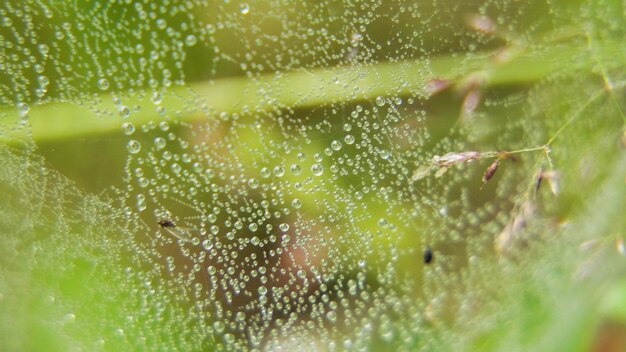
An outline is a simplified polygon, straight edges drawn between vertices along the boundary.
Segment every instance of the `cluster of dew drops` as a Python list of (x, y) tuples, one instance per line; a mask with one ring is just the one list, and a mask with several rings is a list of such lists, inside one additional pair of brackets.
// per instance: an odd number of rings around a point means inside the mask
[[(396, 12), (378, 4), (342, 4), (340, 15), (330, 1), (292, 7), (277, 3), (214, 1), (124, 1), (77, 10), (70, 4), (53, 6), (46, 1), (32, 0), (20, 5), (8, 3), (0, 8), (4, 35), (10, 34), (15, 40), (2, 42), (2, 105), (17, 104), (20, 115), (27, 116), (31, 105), (51, 101), (68, 101), (85, 105), (106, 118), (119, 119), (127, 151), (124, 186), (119, 194), (134, 230), (136, 261), (149, 263), (154, 269), (137, 275), (168, 279), (158, 291), (177, 298), (193, 317), (193, 326), (202, 343), (228, 349), (269, 349), (306, 344), (331, 349), (363, 349), (377, 338), (411, 346), (424, 324), (426, 308), (436, 310), (445, 303), (436, 295), (447, 279), (440, 276), (442, 256), (433, 262), (428, 226), (461, 226), (443, 221), (449, 211), (446, 197), (420, 188), (410, 179), (413, 169), (432, 156), (421, 149), (428, 141), (424, 112), (417, 104), (423, 97), (420, 89), (371, 97), (351, 72), (322, 82), (314, 89), (333, 91), (339, 86), (350, 87), (353, 103), (332, 99), (312, 110), (281, 104), (265, 76), (281, 77), (285, 71), (303, 72), (336, 65), (359, 68), (380, 61), (396, 61), (425, 56), (419, 36), (429, 34), (437, 24), (420, 18), (420, 8), (399, 5)], [(211, 82), (220, 82), (222, 71), (249, 78), (256, 102), (238, 101), (231, 111), (219, 111), (190, 88), (195, 82), (188, 64), (194, 49), (212, 54), (205, 62)], [(392, 38), (382, 38), (367, 27), (379, 21), (399, 33)], [(161, 309), (173, 300), (144, 295)], [(401, 70), (393, 78), (403, 90), (407, 84)], [(153, 114), (152, 120), (136, 122), (136, 114)], [(346, 30), (332, 27), (333, 19), (347, 23)], [(331, 16), (328, 27), (318, 20)], [(120, 336), (131, 327), (119, 327)], [(19, 77), (37, 77), (33, 82)], [(47, 30), (49, 38), (39, 38)]]
[[(419, 299), (421, 289), (416, 278), (422, 275), (421, 245), (417, 234), (408, 230), (414, 227), (417, 213), (411, 207), (416, 198), (401, 169), (404, 165), (393, 157), (392, 145), (372, 133), (382, 114), (393, 115), (394, 109), (373, 102), (367, 107), (357, 105), (352, 116), (333, 133), (341, 137), (327, 139), (322, 129), (312, 132), (322, 142), (299, 145), (292, 140), (275, 140), (267, 132), (256, 129), (255, 133), (268, 143), (261, 146), (242, 138), (256, 121), (267, 127), (270, 119), (265, 116), (240, 116), (237, 123), (230, 121), (227, 133), (217, 136), (225, 127), (221, 118), (200, 125), (164, 121), (143, 125), (136, 131), (124, 126), (124, 130), (131, 138), (128, 143), (127, 213), (145, 225), (142, 240), (163, 254), (163, 274), (180, 280), (179, 285), (190, 288), (189, 294), (204, 305), (207, 321), (216, 321), (207, 328), (219, 343), (259, 346), (284, 345), (288, 337), (314, 335), (314, 340), (336, 342), (368, 341), (375, 330), (392, 340), (391, 313), (407, 319), (420, 315), (419, 306), (413, 302), (402, 308), (401, 297)], [(395, 244), (404, 237), (412, 244), (401, 249)], [(402, 260), (412, 263), (413, 267), (397, 269)], [(411, 336), (410, 330), (405, 327), (405, 335)], [(202, 133), (213, 137), (205, 140)], [(375, 328), (379, 321), (386, 322)]]

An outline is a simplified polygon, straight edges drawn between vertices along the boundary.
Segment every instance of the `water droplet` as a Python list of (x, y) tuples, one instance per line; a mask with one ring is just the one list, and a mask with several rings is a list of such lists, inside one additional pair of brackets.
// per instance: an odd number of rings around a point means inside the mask
[(327, 312), (326, 317), (329, 321), (334, 322), (336, 321), (337, 317), (337, 316), (336, 312), (331, 310), (332, 311)]
[(134, 133), (135, 129), (135, 128), (133, 124), (129, 122), (126, 122), (122, 124), (122, 130), (125, 135), (131, 135)]
[(108, 90), (110, 85), (107, 79), (103, 78), (100, 78), (97, 83), (99, 89), (104, 91)]
[(41, 43), (43, 44), (39, 44), (38, 47), (39, 52), (44, 56), (47, 56), (49, 52), (49, 48), (48, 45)]
[(162, 103), (162, 95), (160, 92), (155, 91), (152, 95), (151, 100), (154, 103), (152, 104), (158, 105)]
[(197, 42), (197, 39), (195, 35), (191, 34), (189, 34), (185, 39), (185, 44), (190, 47), (194, 46)]
[(47, 76), (43, 75), (39, 75), (41, 76), (38, 76), (38, 80), (39, 84), (43, 87), (47, 86), (49, 84), (49, 80)]
[(138, 141), (134, 140), (132, 140), (127, 143), (127, 147), (128, 151), (132, 154), (137, 154), (141, 149), (141, 145)]
[(290, 168), (291, 173), (294, 175), (299, 175), (301, 173), (302, 169), (299, 164), (292, 164)]
[(281, 166), (275, 166), (273, 170), (274, 174), (278, 177), (282, 177), (284, 174), (284, 168)]
[(387, 160), (390, 156), (390, 155), (389, 151), (385, 150), (381, 150), (380, 153), (380, 155), (383, 160)]
[(130, 108), (126, 106), (120, 106), (118, 111), (121, 118), (127, 118), (130, 116), (131, 112)]
[(313, 175), (317, 176), (321, 176), (323, 173), (324, 169), (322, 165), (317, 163), (312, 165), (311, 170), (313, 174)]
[(224, 331), (225, 325), (220, 321), (215, 321), (213, 325), (214, 330), (218, 333), (220, 333)]
[(30, 108), (29, 105), (23, 102), (21, 102), (17, 104), (17, 108), (20, 115), (22, 117), (26, 116), (29, 112)]
[(259, 181), (253, 178), (252, 178), (248, 180), (248, 185), (251, 189), (255, 189), (258, 188), (259, 184)]
[(166, 145), (166, 141), (164, 138), (160, 137), (156, 137), (154, 140), (155, 147), (158, 149), (163, 149)]
[[(225, 333), (223, 337), (224, 341), (227, 345), (233, 344), (235, 340), (235, 336), (229, 333)], [(230, 349), (233, 347), (229, 348)]]
[(250, 10), (249, 5), (246, 3), (242, 3), (241, 5), (240, 3), (239, 9), (240, 13), (244, 15), (248, 14)]

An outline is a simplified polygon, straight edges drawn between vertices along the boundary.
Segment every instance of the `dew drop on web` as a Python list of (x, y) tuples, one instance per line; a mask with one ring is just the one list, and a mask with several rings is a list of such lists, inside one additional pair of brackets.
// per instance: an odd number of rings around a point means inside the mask
[[(449, 84), (438, 72), (451, 61), (455, 77), (466, 74), (480, 56), (507, 42), (506, 36), (533, 34), (523, 23), (550, 26), (536, 19), (533, 4), (496, 0), (463, 3), (394, 1), (377, 3), (322, 1), (165, 1), (122, 1), (97, 4), (28, 0), (0, 4), (0, 105), (23, 117), (37, 115), (51, 125), (2, 126), (2, 133), (17, 130), (28, 136), (24, 154), (17, 157), (0, 144), (0, 161), (11, 167), (4, 177), (15, 185), (2, 202), (11, 212), (17, 229), (53, 227), (47, 240), (12, 235), (28, 252), (23, 266), (32, 272), (57, 266), (65, 270), (44, 270), (60, 287), (44, 285), (33, 290), (34, 305), (56, 297), (46, 310), (60, 323), (48, 328), (75, 348), (218, 350), (291, 350), (304, 346), (321, 350), (369, 350), (386, 344), (402, 351), (429, 345), (436, 337), (430, 328), (472, 316), (471, 304), (464, 302), (463, 279), (474, 258), (493, 257), (493, 237), (502, 232), (530, 166), (523, 162), (500, 173), (486, 197), (475, 185), (476, 162), (433, 172), (433, 156), (477, 148), (496, 151), (501, 145), (526, 146), (543, 137), (532, 123), (483, 113), (485, 106), (503, 110), (524, 100), (521, 94), (499, 99), (498, 93), (472, 96), (472, 114), (459, 118), (462, 97), (448, 107), (436, 101)], [(90, 154), (83, 179), (69, 166), (51, 174), (42, 153), (58, 166), (62, 158), (29, 142), (43, 143), (66, 123), (81, 136), (58, 148), (76, 148), (73, 155)], [(99, 312), (94, 314), (73, 301), (75, 283)], [(458, 91), (481, 88), (482, 75), (459, 83)], [(71, 107), (64, 119), (53, 119), (45, 108)], [(494, 23), (482, 13), (492, 11), (502, 13)], [(164, 213), (175, 226), (161, 228)], [(494, 35), (503, 22), (508, 30)], [(34, 175), (24, 182), (17, 176)], [(55, 225), (39, 223), (50, 218)]]

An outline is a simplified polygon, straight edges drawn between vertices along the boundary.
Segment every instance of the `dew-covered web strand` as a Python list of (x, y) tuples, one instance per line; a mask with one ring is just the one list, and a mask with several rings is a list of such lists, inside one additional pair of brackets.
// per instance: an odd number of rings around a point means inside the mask
[[(513, 155), (539, 151), (543, 151), (541, 158), (545, 158), (551, 167), (553, 167), (553, 163), (549, 155), (555, 140), (573, 123), (584, 114), (584, 113), (596, 100), (600, 99), (603, 95), (608, 94), (611, 99), (613, 99), (613, 90), (626, 87), (626, 82), (617, 82), (609, 92), (604, 88), (598, 90), (587, 100), (574, 111), (571, 115), (548, 139), (544, 145), (507, 151), (497, 151), (480, 152), (479, 158), (491, 158), (500, 157), (503, 153)], [(616, 108), (620, 112), (620, 116), (624, 119), (624, 116), (620, 106), (616, 101)]]
[[(562, 124), (543, 146), (519, 149), (505, 152), (507, 154), (515, 154), (530, 153), (538, 151), (543, 151), (537, 158), (531, 170), (536, 170), (528, 183), (525, 191), (517, 196), (512, 211), (513, 217), (512, 221), (515, 220), (515, 214), (520, 214), (525, 203), (531, 199), (534, 199), (541, 183), (542, 171), (544, 162), (548, 163), (549, 170), (555, 170), (555, 166), (550, 155), (553, 144), (564, 131), (573, 123), (584, 114), (585, 111), (595, 102), (606, 94), (609, 94), (609, 99), (614, 100), (614, 89), (619, 89), (625, 86), (625, 82), (619, 82), (611, 86), (610, 91), (605, 88), (599, 89), (572, 113), (570, 117)], [(500, 156), (503, 152), (483, 152), (480, 157), (492, 158)], [(623, 118), (623, 114), (618, 103), (616, 109)]]
[[(290, 103), (277, 101), (280, 96), (262, 75), (271, 76), (279, 72), (303, 72), (310, 78), (317, 78), (314, 69), (332, 70), (336, 61), (343, 67), (339, 72), (364, 73), (359, 59), (377, 69), (376, 65), (455, 52), (459, 56), (480, 50), (483, 40), (447, 19), (456, 21), (449, 8), (434, 9), (430, 19), (409, 18), (419, 10), (390, 5), (390, 14), (382, 7), (360, 9), (361, 4), (304, 3), (289, 7), (263, 8), (264, 3), (235, 4), (225, 1), (206, 17), (189, 2), (172, 1), (168, 7), (146, 2), (91, 7), (71, 25), (57, 24), (66, 41), (71, 33), (86, 42), (94, 41), (106, 48), (87, 59), (75, 45), (67, 50), (72, 62), (85, 62), (89, 75), (75, 74), (80, 80), (64, 84), (58, 100), (75, 102), (119, 123), (127, 137), (126, 187), (119, 201), (129, 208), (127, 217), (139, 225), (126, 229), (152, 236), (131, 246), (141, 272), (142, 283), (124, 282), (136, 296), (145, 295), (144, 308), (166, 311), (166, 323), (147, 313), (133, 317), (135, 322), (145, 322), (153, 336), (185, 340), (193, 347), (206, 340), (223, 349), (272, 348), (268, 341), (281, 343), (298, 334), (316, 336), (323, 347), (366, 349), (357, 344), (380, 338), (411, 350), (411, 336), (421, 338), (428, 314), (421, 310), (431, 302), (443, 302), (447, 289), (461, 282), (450, 273), (456, 254), (433, 247), (430, 260), (422, 257), (425, 238), (448, 246), (449, 228), (467, 227), (468, 234), (480, 227), (474, 221), (501, 214), (497, 204), (489, 215), (473, 217), (471, 205), (457, 202), (457, 214), (446, 219), (436, 205), (447, 205), (439, 194), (475, 186), (453, 171), (437, 187), (432, 179), (418, 185), (404, 169), (412, 170), (414, 159), (430, 154), (420, 136), (410, 136), (406, 147), (394, 141), (402, 122), (415, 117), (415, 111), (399, 111), (389, 91), (379, 97), (387, 100), (382, 108), (365, 93), (324, 97), (329, 100), (302, 109), (300, 102), (315, 94), (294, 83), (288, 88), (303, 94)], [(195, 64), (210, 62), (201, 79), (210, 77), (206, 85), (220, 85), (219, 74), (240, 75), (247, 88), (260, 96), (245, 119), (229, 120), (244, 101), (219, 105), (195, 91), (195, 77), (186, 73), (195, 52), (203, 45), (210, 47)], [(333, 143), (342, 126), (349, 123), (350, 110), (357, 99), (371, 105), (362, 120), (374, 118), (381, 130), (358, 131), (376, 140), (358, 151), (333, 149)], [(120, 27), (160, 44), (154, 47), (103, 25), (102, 18), (124, 17), (134, 11), (138, 14), (136, 22), (120, 21)], [(548, 148), (582, 110), (556, 132), (545, 145), (505, 152), (509, 154), (543, 152), (534, 168), (539, 169), (548, 155)], [(180, 162), (186, 153), (218, 176), (202, 178), (190, 163)], [(299, 151), (307, 152), (304, 170), (289, 175), (289, 165)], [(113, 101), (111, 109), (84, 96), (94, 82), (102, 100)], [(202, 246), (167, 233), (174, 228), (189, 230)], [(341, 157), (347, 171), (346, 186), (340, 176), (333, 178), (329, 165), (337, 166)], [(130, 103), (134, 98), (155, 92), (160, 96), (138, 108)], [(210, 234), (212, 222), (205, 219), (218, 207), (219, 233)], [(346, 21), (364, 27), (333, 32), (332, 24)], [(187, 324), (198, 333), (192, 340), (188, 331), (168, 332), (168, 327)], [(437, 28), (449, 31), (458, 48), (437, 36)], [(428, 297), (413, 295), (412, 289), (421, 284), (430, 286)], [(489, 236), (477, 230), (479, 240), (468, 236), (458, 241), (469, 246)], [(284, 233), (292, 237), (285, 246), (268, 240)], [(159, 131), (159, 120), (175, 121), (176, 129)], [(373, 166), (351, 166), (358, 152)], [(200, 282), (204, 286), (196, 297), (186, 285)], [(154, 115), (134, 125), (134, 118), (148, 110)], [(479, 158), (501, 158), (503, 152), (483, 152)], [(336, 81), (357, 91), (361, 82), (343, 82), (341, 77)], [(283, 119), (310, 129), (295, 132)], [(493, 201), (507, 203), (521, 195), (511, 194)], [(314, 81), (323, 89), (334, 90), (334, 83)], [(56, 57), (61, 76), (65, 76), (63, 57)], [(137, 326), (129, 320), (121, 325), (128, 333)], [(39, 83), (48, 87), (61, 79), (40, 79)], [(191, 195), (193, 177), (202, 185)], [(245, 21), (261, 11), (253, 27)], [(514, 28), (516, 15), (502, 20)], [(510, 44), (519, 36), (500, 34)], [(305, 176), (313, 180), (293, 190)], [(488, 1), (488, 6), (505, 5), (504, 1)], [(305, 205), (292, 206), (301, 194)], [(226, 231), (238, 232), (234, 239), (226, 238)], [(409, 264), (397, 264), (397, 258), (410, 259)], [(423, 244), (403, 243), (418, 237)], [(391, 317), (403, 317), (396, 324), (389, 323)], [(354, 195), (368, 187), (369, 195)], [(28, 108), (20, 104), (17, 109), (28, 114)], [(201, 271), (192, 273), (191, 265), (198, 265)], [(421, 211), (423, 203), (435, 212)], [(406, 74), (401, 65), (393, 73)], [(335, 48), (349, 46), (348, 54)], [(458, 140), (459, 149), (470, 143)], [(397, 192), (399, 196), (386, 198), (389, 192)], [(197, 2), (198, 8), (214, 3)], [(464, 128), (457, 121), (452, 130)], [(167, 273), (168, 263), (177, 268)], [(380, 39), (378, 32), (392, 35)], [(357, 59), (346, 59), (346, 55), (358, 55)], [(34, 7), (46, 2), (28, 2)], [(391, 87), (401, 83), (396, 76)], [(242, 223), (225, 226), (225, 221)], [(178, 147), (183, 141), (190, 149)], [(428, 49), (415, 48), (418, 42)], [(378, 218), (389, 214), (390, 221)], [(143, 177), (135, 174), (142, 167)], [(375, 181), (365, 178), (383, 176)]]
[[(596, 100), (600, 98), (607, 93), (607, 90), (603, 88), (598, 90), (586, 101), (575, 111), (572, 115), (548, 140), (545, 145), (547, 147), (551, 146), (554, 141), (560, 136), (562, 132), (566, 129), (577, 119), (584, 113), (586, 109), (590, 107)], [(624, 83), (616, 87), (624, 86)]]
[[(399, 170), (405, 180), (406, 184), (411, 190), (411, 191), (420, 196), (423, 201), (433, 212), (432, 214), (436, 216), (441, 216), (440, 212), (432, 202), (426, 195), (419, 191), (407, 174)], [(388, 133), (383, 133), (387, 141), (390, 152), (393, 156), (393, 158), (399, 162), (401, 160), (397, 153), (397, 149)], [(385, 125), (380, 116), (378, 110), (376, 113), (376, 117), (379, 123), (386, 128), (390, 128)]]

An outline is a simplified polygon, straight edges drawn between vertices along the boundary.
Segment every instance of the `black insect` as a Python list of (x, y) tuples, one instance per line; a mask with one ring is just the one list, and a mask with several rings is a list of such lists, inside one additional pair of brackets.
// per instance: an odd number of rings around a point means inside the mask
[(423, 256), (423, 260), (425, 264), (429, 264), (433, 261), (434, 257), (433, 253), (430, 247), (428, 246), (424, 252)]
[(176, 227), (175, 223), (172, 220), (162, 219), (158, 221), (158, 224), (163, 228), (174, 228)]
[(181, 227), (177, 226), (172, 220), (166, 219), (160, 219), (158, 222), (159, 226), (167, 232), (179, 239), (186, 242), (192, 239), (191, 233), (189, 228)]

